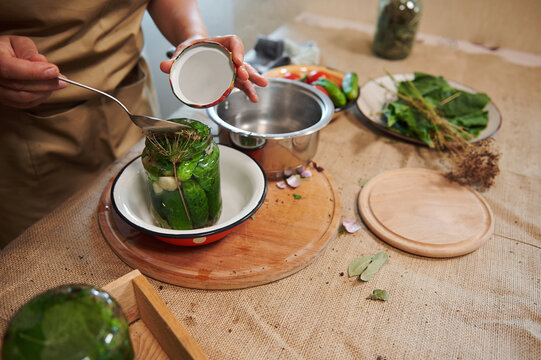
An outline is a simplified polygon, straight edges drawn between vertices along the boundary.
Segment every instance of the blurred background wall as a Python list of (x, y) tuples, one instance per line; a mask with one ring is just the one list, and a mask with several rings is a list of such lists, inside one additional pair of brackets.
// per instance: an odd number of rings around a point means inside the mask
[[(422, 17), (419, 31), (450, 38), (466, 40), (491, 46), (497, 46), (541, 54), (541, 27), (540, 23), (541, 11), (541, 1), (537, 0), (424, 0)], [(375, 24), (379, 0), (257, 0), (228, 1), (234, 4), (236, 17), (235, 21), (237, 33), (246, 30), (256, 32), (260, 29), (271, 31), (282, 23), (304, 12), (352, 21)], [(248, 42), (252, 41), (252, 36), (249, 32), (245, 35)], [(204, 12), (204, 4), (210, 1), (199, 1)], [(254, 14), (248, 16), (242, 14)]]
[[(463, 40), (493, 48), (505, 48), (528, 53), (541, 54), (541, 0), (424, 0), (422, 17), (419, 32), (459, 40)], [(312, 15), (350, 23), (359, 23), (370, 27), (375, 25), (379, 0), (199, 0), (200, 9), (210, 35), (237, 34), (242, 38), (247, 51), (253, 47), (258, 35), (267, 35), (283, 24), (292, 21), (300, 15), (308, 13)], [(172, 95), (166, 75), (160, 72), (158, 65), (165, 57), (165, 53), (171, 46), (156, 29), (150, 17), (146, 14), (143, 24), (145, 39), (144, 55), (150, 63), (163, 117), (167, 117), (181, 106), (179, 101)]]

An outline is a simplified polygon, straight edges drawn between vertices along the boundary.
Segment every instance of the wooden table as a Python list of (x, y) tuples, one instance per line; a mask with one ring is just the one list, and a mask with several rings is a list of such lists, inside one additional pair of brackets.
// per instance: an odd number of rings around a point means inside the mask
[[(240, 290), (218, 291), (183, 288), (151, 280), (152, 286), (211, 359), (408, 359), (431, 358), (448, 359), (541, 358), (541, 161), (537, 158), (541, 150), (541, 68), (517, 64), (498, 56), (498, 52), (473, 54), (451, 47), (417, 42), (411, 55), (403, 61), (387, 61), (374, 57), (370, 50), (371, 36), (354, 30), (324, 28), (316, 24), (292, 23), (279, 29), (272, 35), (298, 41), (315, 39), (321, 51), (321, 64), (346, 71), (357, 71), (361, 83), (385, 74), (421, 71), (443, 76), (489, 94), (503, 115), (503, 126), (495, 137), (502, 155), (500, 162), (501, 172), (492, 188), (482, 194), (494, 212), (495, 227), (493, 236), (475, 252), (457, 258), (437, 259), (412, 255), (388, 245), (365, 228), (353, 234), (343, 233), (333, 238), (326, 249), (313, 263), (293, 275), (272, 283)], [(4, 331), (8, 320), (25, 301), (45, 289), (68, 282), (85, 282), (102, 286), (132, 270), (117, 257), (104, 240), (97, 222), (97, 207), (100, 195), (111, 177), (142, 150), (141, 144), (103, 173), (90, 185), (27, 231), (0, 252), (0, 333)], [(363, 182), (385, 171), (408, 167), (440, 169), (438, 154), (426, 148), (392, 139), (363, 121), (358, 111), (354, 109), (342, 114), (321, 132), (317, 161), (334, 180), (340, 195), (343, 219), (358, 220), (357, 198)], [(382, 251), (389, 253), (390, 260), (370, 282), (363, 283), (347, 276), (347, 267), (354, 258)], [(390, 299), (386, 303), (365, 299), (376, 288), (388, 290)]]

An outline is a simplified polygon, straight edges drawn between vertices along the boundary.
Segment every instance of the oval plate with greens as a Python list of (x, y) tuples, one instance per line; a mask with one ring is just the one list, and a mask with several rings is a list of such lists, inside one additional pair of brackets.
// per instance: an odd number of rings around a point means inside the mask
[[(407, 80), (413, 80), (415, 76), (412, 74), (397, 74), (389, 76), (383, 76), (365, 83), (360, 90), (360, 96), (357, 101), (357, 105), (363, 117), (378, 128), (386, 133), (406, 141), (426, 145), (422, 140), (396, 131), (388, 127), (387, 121), (382, 114), (382, 110), (384, 106), (397, 100), (397, 96), (395, 94), (397, 89), (393, 80), (399, 82)], [(470, 141), (474, 142), (492, 137), (500, 129), (502, 120), (500, 112), (491, 101), (483, 108), (488, 114), (488, 121), (485, 128), (481, 130), (478, 135)], [(465, 91), (474, 94), (479, 93), (468, 86), (449, 80), (445, 80), (454, 89)]]

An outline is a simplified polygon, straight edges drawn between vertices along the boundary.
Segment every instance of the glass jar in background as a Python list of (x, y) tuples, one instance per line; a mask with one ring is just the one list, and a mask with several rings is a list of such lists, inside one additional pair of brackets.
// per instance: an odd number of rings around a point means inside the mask
[(165, 228), (180, 230), (187, 230), (210, 226), (216, 223), (221, 213), (222, 207), (222, 201), (220, 183), (219, 148), (214, 142), (208, 126), (195, 120), (185, 119), (169, 119), (175, 122), (187, 125), (191, 128), (178, 131), (160, 131), (146, 134), (145, 147), (142, 154), (142, 163), (147, 175), (151, 209), (156, 225)]
[(422, 10), (422, 4), (421, 0), (381, 0), (379, 6), (378, 16), (375, 35), (372, 48), (374, 54), (380, 57), (393, 60), (406, 58), (411, 51), (421, 16)]

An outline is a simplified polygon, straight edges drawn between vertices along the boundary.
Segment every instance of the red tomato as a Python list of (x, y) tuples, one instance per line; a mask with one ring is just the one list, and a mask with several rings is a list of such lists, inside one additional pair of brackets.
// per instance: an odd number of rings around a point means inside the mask
[(318, 85), (314, 85), (317, 89), (321, 91), (328, 96), (328, 93), (327, 92), (322, 86)]
[(300, 75), (295, 73), (287, 72), (282, 77), (286, 79), (295, 80), (297, 80), (301, 78), (301, 76)]
[(311, 84), (312, 83), (316, 81), (320, 78), (328, 78), (328, 75), (325, 73), (321, 71), (316, 70), (312, 70), (309, 74), (306, 82)]

